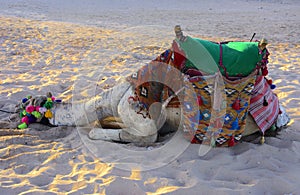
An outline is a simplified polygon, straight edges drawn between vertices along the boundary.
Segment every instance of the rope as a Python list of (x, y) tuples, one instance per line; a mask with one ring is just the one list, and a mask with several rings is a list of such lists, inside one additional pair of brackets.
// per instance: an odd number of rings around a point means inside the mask
[(19, 112), (14, 112), (0, 109), (1, 112), (13, 114), (17, 113)]
[(223, 60), (222, 55), (223, 52), (222, 47), (222, 43), (219, 43), (220, 47), (220, 54), (219, 65), (223, 68), (225, 75), (227, 79), (229, 78), (226, 68), (223, 64)]

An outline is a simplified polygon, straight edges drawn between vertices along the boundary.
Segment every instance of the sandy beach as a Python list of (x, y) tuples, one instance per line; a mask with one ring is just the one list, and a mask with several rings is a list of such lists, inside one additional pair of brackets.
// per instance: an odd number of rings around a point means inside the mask
[[(83, 132), (75, 127), (50, 127), (32, 124), (26, 129), (17, 129), (19, 114), (0, 112), (0, 194), (135, 194), (139, 195), (172, 194), (291, 194), (295, 195), (300, 194), (300, 113), (299, 109), (300, 101), (300, 40), (300, 2), (296, 0), (270, 0), (172, 1), (162, 0), (141, 1), (135, 0), (115, 1), (101, 0), (47, 1), (37, 0), (19, 1), (15, 0), (9, 1), (0, 0), (0, 77), (0, 109), (15, 112), (15, 104), (28, 95), (43, 95), (51, 91), (55, 97), (67, 102), (89, 98), (116, 85), (127, 76), (171, 46), (174, 35), (173, 28), (179, 23), (186, 34), (214, 41), (241, 40), (250, 40), (252, 34), (256, 33), (255, 39), (267, 38), (269, 42), (268, 48), (270, 52), (269, 76), (277, 86), (275, 92), (291, 118), (288, 127), (282, 130), (277, 137), (266, 137), (265, 145), (258, 144), (259, 140), (244, 142), (229, 148), (213, 148), (206, 155), (201, 155), (199, 145), (188, 144), (183, 152), (162, 160), (157, 157), (155, 152), (162, 154), (171, 153), (172, 143), (144, 148), (127, 144), (107, 143), (103, 141), (91, 142), (103, 150), (96, 150), (88, 144)], [(113, 162), (122, 151), (144, 155), (147, 160), (146, 164), (129, 169), (122, 168), (126, 161)]]

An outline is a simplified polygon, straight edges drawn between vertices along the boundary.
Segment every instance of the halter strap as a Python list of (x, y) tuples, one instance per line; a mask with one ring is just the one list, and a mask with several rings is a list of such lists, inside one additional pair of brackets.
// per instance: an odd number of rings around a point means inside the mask
[(229, 78), (228, 73), (225, 66), (223, 64), (223, 56), (222, 58), (223, 53), (222, 42), (217, 43), (219, 44), (220, 48), (220, 54), (219, 63), (220, 67), (222, 67), (224, 71), (225, 75), (227, 79)]

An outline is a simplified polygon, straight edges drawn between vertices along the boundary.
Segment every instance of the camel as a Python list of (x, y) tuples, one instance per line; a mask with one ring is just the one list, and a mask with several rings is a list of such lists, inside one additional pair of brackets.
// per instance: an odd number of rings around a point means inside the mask
[[(138, 95), (136, 89), (147, 81), (140, 81), (140, 83), (134, 83), (130, 79), (113, 87), (89, 100), (70, 104), (60, 103), (54, 103), (51, 109), (52, 113), (49, 119), (50, 124), (55, 125), (80, 126), (92, 126), (88, 135), (89, 139), (98, 140), (113, 141), (135, 143), (146, 145), (156, 142), (160, 134), (167, 134), (179, 130), (187, 131), (183, 123), (184, 115), (183, 106), (185, 102), (184, 94), (184, 90), (193, 88), (193, 86), (186, 81), (186, 76), (180, 68), (183, 56), (187, 58), (178, 47), (181, 43), (188, 42), (189, 36), (184, 36), (180, 26), (176, 26), (175, 29), (176, 38), (174, 42), (176, 45), (171, 49), (172, 55), (160, 56), (160, 60), (155, 60), (149, 63), (153, 70), (160, 72), (165, 71), (169, 68), (174, 69), (171, 77), (176, 77), (176, 85), (172, 79), (167, 85), (173, 85), (171, 94), (160, 101), (154, 101), (145, 110), (142, 106), (138, 96), (144, 93), (143, 88), (139, 88), (139, 93)], [(241, 136), (247, 136), (261, 130), (250, 115), (245, 116), (247, 122)], [(29, 105), (39, 106), (43, 102), (52, 97), (48, 93), (48, 96), (38, 96), (22, 103), (23, 108)], [(275, 122), (277, 129), (287, 124), (289, 119), (282, 106)], [(203, 75), (194, 68), (189, 74), (189, 76), (205, 76), (209, 79), (209, 75)], [(165, 83), (155, 76), (157, 84), (153, 84), (162, 91)], [(215, 67), (209, 69), (205, 66), (196, 69), (205, 69), (204, 72), (217, 71)], [(167, 66), (170, 59), (161, 59), (165, 57), (173, 58), (172, 61), (176, 66)], [(211, 107), (220, 106), (215, 99)], [(100, 126), (93, 125), (95, 121), (100, 121)], [(176, 106), (171, 106), (174, 101), (180, 102)], [(228, 74), (225, 68), (223, 74)], [(195, 57), (192, 62), (197, 60)], [(216, 91), (213, 96), (217, 95)]]

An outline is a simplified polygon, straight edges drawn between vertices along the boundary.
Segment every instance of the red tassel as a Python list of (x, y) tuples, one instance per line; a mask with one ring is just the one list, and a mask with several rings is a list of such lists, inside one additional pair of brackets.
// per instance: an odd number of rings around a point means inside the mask
[(232, 108), (236, 110), (240, 110), (240, 100), (238, 99), (236, 100), (235, 101), (232, 106)]
[(228, 142), (228, 146), (231, 147), (235, 145), (235, 143), (234, 136), (231, 136), (230, 140)]
[(203, 105), (203, 101), (201, 96), (198, 96), (198, 104), (199, 106)]
[(195, 138), (195, 135), (191, 141), (192, 144), (196, 144), (200, 142)]
[(269, 83), (267, 84), (272, 85), (272, 82), (274, 82), (270, 79), (266, 81)]

